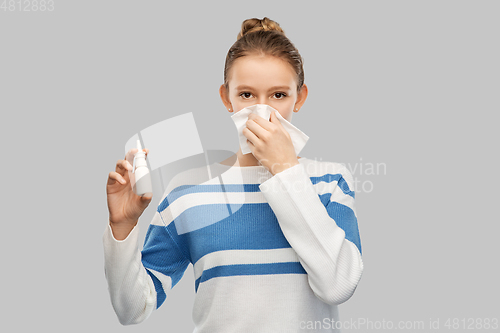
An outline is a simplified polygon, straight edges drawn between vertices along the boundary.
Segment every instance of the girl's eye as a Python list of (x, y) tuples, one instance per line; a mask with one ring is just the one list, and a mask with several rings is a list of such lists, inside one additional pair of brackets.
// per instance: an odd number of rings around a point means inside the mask
[(280, 93), (275, 93), (275, 95), (274, 95), (277, 99), (281, 99), (287, 96), (286, 95), (286, 94), (279, 92)]
[(241, 96), (246, 99), (246, 98), (250, 98), (252, 94), (248, 92), (244, 92), (239, 95)]

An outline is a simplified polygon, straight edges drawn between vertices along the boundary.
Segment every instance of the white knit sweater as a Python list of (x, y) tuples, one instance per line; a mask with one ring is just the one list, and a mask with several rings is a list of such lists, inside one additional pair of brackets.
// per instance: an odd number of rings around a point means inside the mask
[(311, 160), (301, 157), (298, 164), (272, 176), (263, 166), (239, 167), (226, 167), (217, 163), (211, 166), (215, 168), (226, 168), (219, 177), (200, 182), (199, 169), (186, 171), (176, 176), (170, 183), (149, 227), (142, 252), (138, 250), (138, 225), (134, 228), (125, 240), (119, 241), (114, 238), (109, 224), (105, 229), (104, 238), (105, 271), (112, 304), (120, 322), (125, 325), (140, 323), (165, 301), (170, 290), (180, 280), (189, 264), (194, 266), (196, 296), (193, 309), (194, 333), (235, 332), (339, 332), (332, 323), (339, 320), (338, 305), (346, 301), (353, 295), (363, 271), (360, 239), (354, 203), (353, 178), (347, 168), (337, 163)]

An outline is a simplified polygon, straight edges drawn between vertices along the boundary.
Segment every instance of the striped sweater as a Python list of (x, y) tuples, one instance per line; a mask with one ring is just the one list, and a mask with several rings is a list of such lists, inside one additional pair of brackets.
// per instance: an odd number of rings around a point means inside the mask
[(169, 291), (182, 277), (189, 264), (193, 265), (196, 292), (193, 313), (195, 332), (259, 332), (338, 332), (331, 323), (339, 320), (338, 305), (346, 301), (353, 295), (363, 271), (360, 239), (354, 205), (353, 178), (345, 166), (336, 163), (313, 160), (301, 157), (299, 163), (273, 176), (264, 166), (230, 167), (217, 163), (210, 166), (221, 175), (202, 182), (200, 168), (184, 171), (172, 179), (149, 226), (142, 251), (138, 251), (138, 225), (134, 228), (125, 240), (116, 241), (108, 224), (104, 236), (105, 273), (112, 304), (120, 322), (125, 325), (140, 323), (165, 301)]

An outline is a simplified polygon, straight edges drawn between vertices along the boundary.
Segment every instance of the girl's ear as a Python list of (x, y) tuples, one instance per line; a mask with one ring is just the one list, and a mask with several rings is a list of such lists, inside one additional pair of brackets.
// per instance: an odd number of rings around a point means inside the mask
[(230, 101), (228, 92), (224, 84), (220, 87), (219, 91), (221, 99), (226, 108), (229, 112), (233, 112), (233, 109)]
[(295, 109), (299, 109), (302, 107), (306, 100), (308, 95), (308, 89), (306, 84), (303, 84), (303, 85), (297, 96), (297, 99), (294, 108), (294, 110), (296, 113)]

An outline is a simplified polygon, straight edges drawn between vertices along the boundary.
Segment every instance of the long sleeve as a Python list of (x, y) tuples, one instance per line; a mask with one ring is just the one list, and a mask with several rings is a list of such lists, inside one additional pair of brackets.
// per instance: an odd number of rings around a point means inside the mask
[(361, 277), (363, 270), (363, 264), (361, 256), (361, 248), (356, 215), (354, 209), (354, 193), (349, 188), (350, 183), (352, 187), (352, 176), (346, 168), (332, 163), (334, 171), (325, 173), (313, 178), (316, 184), (314, 186), (303, 164), (295, 165), (275, 175), (262, 183), (259, 187), (276, 216), (284, 235), (297, 254), (301, 263), (308, 275), (309, 284), (315, 295), (324, 302), (330, 304), (340, 304), (348, 300), (353, 294)]
[(154, 310), (160, 307), (166, 298), (168, 292), (182, 277), (187, 267), (189, 262), (170, 236), (166, 228), (162, 224), (160, 215), (157, 211), (147, 231), (143, 251), (138, 251), (138, 225), (134, 228), (125, 240), (119, 241), (114, 238), (110, 226), (106, 228), (103, 238), (105, 261), (105, 272), (112, 304), (120, 323), (124, 325), (137, 324), (147, 319)]
[(138, 248), (138, 226), (136, 225), (125, 240), (119, 241), (114, 238), (112, 232), (110, 225), (108, 223), (103, 236), (105, 274), (108, 284), (108, 289), (110, 296), (112, 305), (120, 323), (124, 325), (136, 324), (141, 322), (148, 318), (156, 306), (156, 294), (154, 285), (152, 280), (141, 263), (141, 254)]

